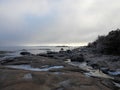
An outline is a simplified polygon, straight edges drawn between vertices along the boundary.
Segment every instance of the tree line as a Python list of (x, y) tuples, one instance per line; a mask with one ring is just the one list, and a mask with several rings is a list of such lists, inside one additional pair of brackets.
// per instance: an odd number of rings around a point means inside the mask
[(95, 50), (99, 53), (106, 54), (110, 54), (114, 55), (112, 54), (119, 55), (120, 55), (120, 29), (115, 29), (117, 30), (113, 30), (108, 33), (108, 35), (104, 35), (98, 36), (98, 38), (93, 42), (88, 44), (88, 48), (89, 47), (95, 48)]

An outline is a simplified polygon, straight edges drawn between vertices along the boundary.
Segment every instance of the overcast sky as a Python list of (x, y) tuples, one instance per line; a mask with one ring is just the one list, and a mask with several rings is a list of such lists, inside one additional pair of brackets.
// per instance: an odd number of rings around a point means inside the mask
[(0, 0), (0, 45), (29, 45), (52, 45), (61, 44), (78, 45), (82, 45), (92, 41), (96, 39), (98, 35), (102, 35), (106, 34), (110, 31), (116, 29), (120, 27), (120, 0)]

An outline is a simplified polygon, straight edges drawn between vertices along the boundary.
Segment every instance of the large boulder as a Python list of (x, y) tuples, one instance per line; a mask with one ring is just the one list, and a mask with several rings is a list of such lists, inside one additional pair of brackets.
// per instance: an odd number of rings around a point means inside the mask
[(21, 55), (31, 55), (31, 53), (26, 51), (27, 52), (20, 52)]
[(81, 53), (80, 55), (75, 55), (71, 56), (70, 60), (71, 58), (71, 61), (84, 62), (84, 57)]
[(95, 69), (100, 69), (100, 66), (98, 64), (94, 63), (90, 65), (92, 66), (91, 67)]

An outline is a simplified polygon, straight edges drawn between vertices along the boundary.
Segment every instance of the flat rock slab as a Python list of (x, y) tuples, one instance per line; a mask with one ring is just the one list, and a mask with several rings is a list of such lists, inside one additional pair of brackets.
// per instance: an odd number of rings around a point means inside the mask
[[(80, 68), (78, 73), (78, 67), (76, 72), (75, 70), (74, 72), (75, 67), (72, 66), (64, 63), (63, 61), (52, 59), (42, 57), (30, 56), (31, 57), (26, 56), (25, 57), (15, 58), (17, 59), (12, 62), (7, 63), (6, 65), (11, 65), (14, 63), (18, 63), (19, 61), (28, 62), (29, 64), (30, 65), (35, 68), (44, 68), (48, 67), (44, 65), (57, 66), (63, 66), (66, 68), (60, 68), (60, 70), (56, 69), (56, 70), (49, 71), (43, 72), (45, 71), (36, 71), (38, 72), (27, 70), (15, 69), (2, 66), (0, 66), (0, 90), (114, 90), (109, 87), (110, 86), (105, 86), (108, 84), (104, 84), (101, 82), (105, 79), (99, 78), (86, 77), (83, 73), (80, 72), (81, 69)], [(60, 74), (58, 73), (59, 71), (60, 73)], [(46, 67), (43, 67), (44, 66)]]
[(32, 74), (30, 73), (28, 73), (24, 75), (23, 79), (28, 80), (32, 80)]

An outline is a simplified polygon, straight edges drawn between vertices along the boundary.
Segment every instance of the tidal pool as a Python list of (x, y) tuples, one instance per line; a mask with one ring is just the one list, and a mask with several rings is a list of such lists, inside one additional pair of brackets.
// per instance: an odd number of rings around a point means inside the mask
[(32, 65), (8, 65), (4, 67), (7, 67), (16, 69), (20, 69), (34, 71), (48, 71), (52, 69), (60, 69), (65, 67), (63, 66), (53, 66), (45, 68), (34, 68), (30, 66)]

